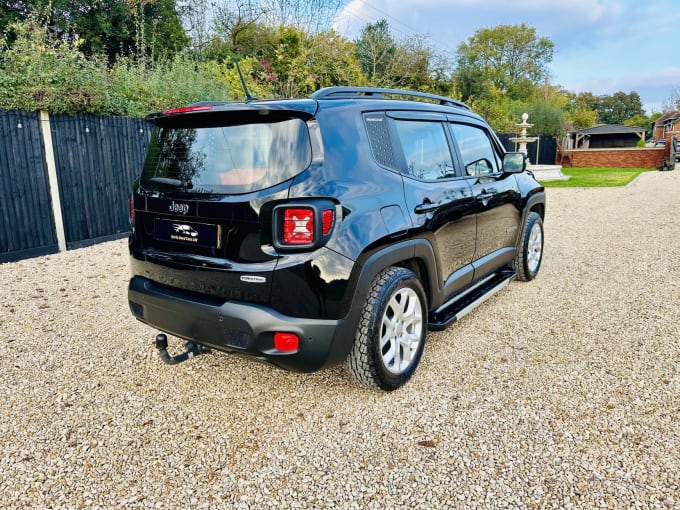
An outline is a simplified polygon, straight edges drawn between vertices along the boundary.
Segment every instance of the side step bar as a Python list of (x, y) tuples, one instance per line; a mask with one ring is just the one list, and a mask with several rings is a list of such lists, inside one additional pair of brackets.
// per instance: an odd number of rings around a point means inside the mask
[(432, 330), (443, 330), (451, 324), (459, 320), (509, 284), (517, 275), (514, 270), (506, 269), (490, 275), (462, 293), (456, 296), (431, 313), (428, 327)]

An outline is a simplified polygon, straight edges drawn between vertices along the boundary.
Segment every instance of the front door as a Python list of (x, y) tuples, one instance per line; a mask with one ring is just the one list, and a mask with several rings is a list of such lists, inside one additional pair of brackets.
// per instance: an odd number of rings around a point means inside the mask
[(520, 206), (520, 196), (514, 175), (503, 173), (501, 167), (501, 155), (485, 129), (474, 125), (451, 122), (450, 126), (460, 155), (467, 180), (471, 187), (476, 204), (477, 218), (475, 258), (475, 280), (513, 260), (521, 221)]

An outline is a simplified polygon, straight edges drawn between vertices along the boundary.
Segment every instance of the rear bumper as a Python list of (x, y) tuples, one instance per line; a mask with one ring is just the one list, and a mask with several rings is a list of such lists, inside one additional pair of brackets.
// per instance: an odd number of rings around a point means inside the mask
[[(223, 351), (237, 353), (265, 361), (294, 372), (310, 372), (342, 362), (348, 354), (353, 342), (355, 326), (352, 320), (323, 320), (288, 317), (264, 306), (236, 301), (225, 301), (160, 285), (144, 277), (136, 276), (129, 281), (128, 296), (130, 309), (138, 320), (169, 334)], [(301, 341), (296, 352), (282, 352), (274, 349), (274, 332), (296, 333)]]

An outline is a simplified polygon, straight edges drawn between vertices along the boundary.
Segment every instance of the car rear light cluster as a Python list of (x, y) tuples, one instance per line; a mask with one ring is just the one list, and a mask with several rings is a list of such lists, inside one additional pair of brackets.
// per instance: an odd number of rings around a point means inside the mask
[(314, 227), (314, 210), (305, 208), (284, 208), (283, 233), (283, 242), (288, 245), (304, 245), (313, 244), (315, 236)]
[(331, 202), (324, 200), (305, 203), (279, 205), (274, 210), (274, 244), (277, 249), (314, 249), (324, 244), (328, 239), (332, 231), (335, 220), (335, 205)]
[(134, 224), (135, 217), (134, 206), (134, 197), (132, 194), (129, 199), (129, 215), (130, 225), (133, 226)]

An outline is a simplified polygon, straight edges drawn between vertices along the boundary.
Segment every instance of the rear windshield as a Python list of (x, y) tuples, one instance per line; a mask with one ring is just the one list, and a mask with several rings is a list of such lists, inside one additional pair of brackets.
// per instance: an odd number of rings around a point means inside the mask
[(147, 189), (181, 191), (192, 193), (221, 193), (238, 194), (264, 189), (290, 179), (308, 167), (312, 158), (309, 133), (304, 120), (294, 118), (278, 122), (254, 123), (224, 126), (192, 128), (163, 127), (155, 129), (151, 139), (141, 179), (141, 185)]

